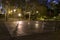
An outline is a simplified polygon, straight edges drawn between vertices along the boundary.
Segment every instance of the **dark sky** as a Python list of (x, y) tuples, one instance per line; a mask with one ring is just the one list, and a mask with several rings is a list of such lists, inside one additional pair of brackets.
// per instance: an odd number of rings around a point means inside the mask
[[(25, 1), (32, 3), (31, 2), (36, 2), (40, 4), (47, 4), (54, 0), (2, 0), (3, 1), (3, 3), (9, 3), (9, 2), (14, 4), (21, 4), (22, 3), (22, 4), (25, 3)], [(59, 0), (55, 0), (56, 2), (59, 2)], [(1, 1), (1, 0), (0, 0)]]

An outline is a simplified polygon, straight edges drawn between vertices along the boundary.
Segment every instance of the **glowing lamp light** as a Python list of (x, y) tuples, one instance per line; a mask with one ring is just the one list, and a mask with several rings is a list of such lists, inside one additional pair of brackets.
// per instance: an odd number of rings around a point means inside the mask
[(12, 13), (10, 11), (7, 13)]
[(37, 24), (36, 22), (35, 27), (38, 28), (39, 26), (38, 22)]
[(36, 13), (39, 13), (39, 11), (36, 11)]
[(15, 12), (16, 12), (16, 9), (12, 10)]
[(11, 12), (13, 12), (12, 9)]
[(14, 11), (10, 10), (12, 11), (8, 11), (9, 15), (10, 14)]
[(18, 15), (18, 16), (22, 16), (20, 12)]
[(35, 26), (37, 29), (39, 26), (39, 24), (37, 20)]

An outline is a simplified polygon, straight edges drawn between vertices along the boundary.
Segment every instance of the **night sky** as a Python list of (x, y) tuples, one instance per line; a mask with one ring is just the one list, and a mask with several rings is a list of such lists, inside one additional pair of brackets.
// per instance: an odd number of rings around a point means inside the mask
[[(44, 4), (50, 8), (50, 4), (52, 1), (56, 4), (58, 4), (60, 0), (2, 0), (3, 2), (4, 4), (4, 2), (9, 1), (8, 4), (10, 1), (11, 5), (14, 4), (12, 5), (23, 4), (26, 2), (32, 3), (30, 2), (35, 1), (40, 4)], [(1, 2), (1, 0), (0, 0), (0, 4)], [(6, 4), (7, 3), (5, 3), (5, 4)]]

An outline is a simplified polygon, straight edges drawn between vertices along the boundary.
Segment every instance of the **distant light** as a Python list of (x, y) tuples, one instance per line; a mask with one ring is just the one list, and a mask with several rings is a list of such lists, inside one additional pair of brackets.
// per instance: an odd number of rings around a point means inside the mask
[(57, 18), (55, 16), (52, 18)]
[(12, 10), (15, 12), (16, 12), (16, 9)]
[(39, 13), (39, 11), (36, 11), (36, 13)]
[(30, 14), (30, 12), (27, 12), (27, 14)]
[(13, 12), (12, 9), (11, 12)]
[(30, 24), (30, 22), (27, 23)]
[(22, 16), (20, 12), (18, 15), (18, 16)]
[(39, 26), (39, 22), (37, 20), (35, 26), (37, 29)]
[(11, 13), (11, 11), (7, 12), (10, 13)]
[(23, 24), (23, 21), (17, 21), (17, 24)]
[(9, 15), (10, 14), (14, 11), (10, 10), (12, 11), (8, 11)]
[(39, 26), (38, 22), (37, 24), (36, 22), (35, 27), (38, 28)]

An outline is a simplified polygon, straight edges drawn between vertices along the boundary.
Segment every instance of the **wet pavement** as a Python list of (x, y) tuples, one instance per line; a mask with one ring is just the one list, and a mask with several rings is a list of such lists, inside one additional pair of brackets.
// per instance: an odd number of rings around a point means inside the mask
[(42, 21), (41, 22), (37, 21), (15, 21), (11, 22), (5, 22), (5, 24), (7, 28), (11, 35), (12, 36), (21, 36), (28, 35), (36, 33), (42, 33), (46, 32), (53, 31), (55, 30), (55, 26), (50, 27), (52, 26), (49, 27), (45, 27), (45, 25), (46, 23)]
[(42, 33), (43, 31), (44, 26), (42, 26), (42, 22), (37, 22), (39, 21), (34, 22), (36, 21), (32, 22), (31, 20), (31, 22), (27, 21), (15, 21), (13, 22), (6, 22), (5, 24), (8, 30), (12, 36), (22, 36), (31, 34), (36, 33)]
[[(46, 24), (49, 24), (47, 22), (40, 21), (40, 22), (39, 21), (7, 21), (7, 22), (5, 21), (5, 22), (0, 22), (0, 29), (2, 30), (0, 31), (1, 33), (0, 33), (1, 36), (0, 36), (0, 38), (2, 40), (6, 39), (6, 40), (57, 40), (60, 39), (60, 32), (55, 32), (55, 23), (54, 22), (50, 22), (50, 24), (49, 25), (46, 25)], [(50, 26), (50, 25), (52, 25)], [(52, 24), (51, 24), (52, 23)], [(47, 27), (48, 26), (48, 27)], [(50, 27), (49, 26), (50, 26)], [(52, 27), (51, 27), (52, 26)]]

